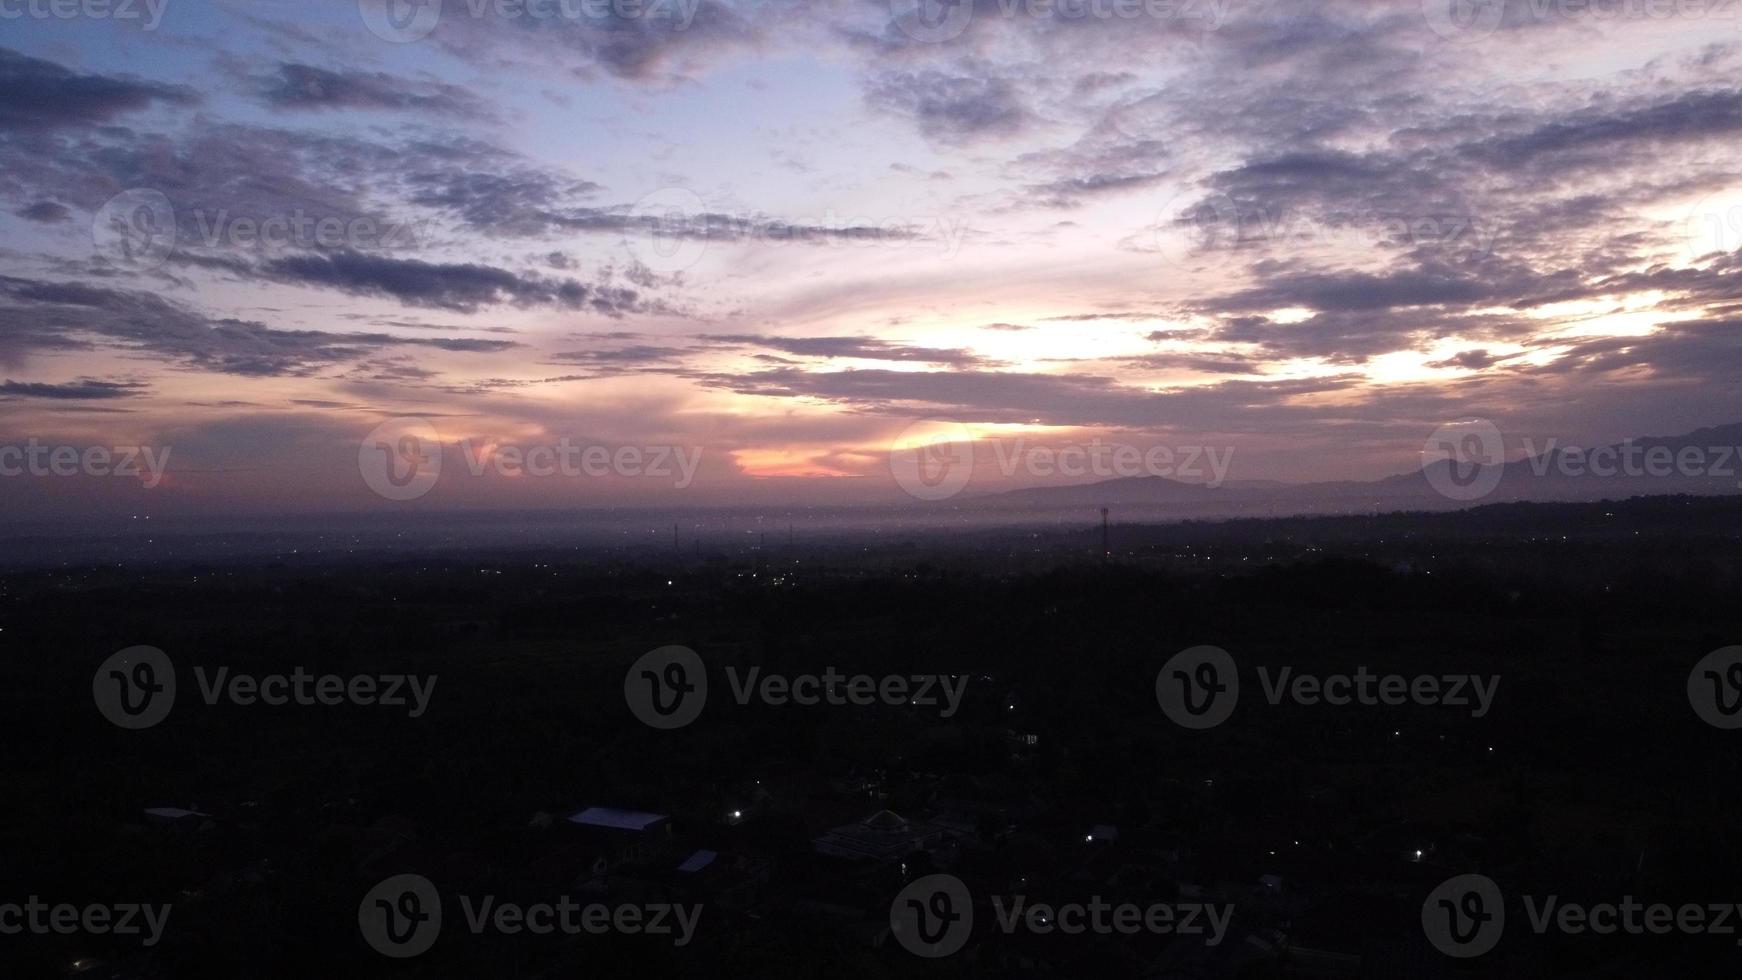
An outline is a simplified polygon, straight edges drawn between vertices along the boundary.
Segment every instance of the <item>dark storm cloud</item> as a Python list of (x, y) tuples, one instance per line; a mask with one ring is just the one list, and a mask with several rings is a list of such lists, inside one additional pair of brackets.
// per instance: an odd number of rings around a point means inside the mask
[(1272, 357), (1318, 357), (1337, 363), (1358, 363), (1372, 356), (1415, 346), (1427, 335), (1422, 318), (1415, 316), (1398, 317), (1385, 312), (1317, 314), (1302, 321), (1284, 324), (1259, 316), (1232, 318), (1211, 335), (1218, 342), (1255, 344)]
[(1742, 90), (1690, 91), (1658, 102), (1613, 109), (1605, 106), (1579, 110), (1519, 135), (1500, 136), (1478, 141), (1462, 149), (1473, 158), (1496, 169), (1517, 168), (1546, 162), (1563, 165), (1585, 153), (1582, 163), (1589, 166), (1614, 166), (1618, 149), (1629, 145), (1671, 143), (1731, 137), (1742, 131)]
[(1356, 380), (1338, 377), (1269, 382), (1227, 381), (1212, 385), (1158, 392), (1128, 386), (1111, 376), (964, 371), (918, 372), (875, 370), (820, 372), (783, 368), (744, 374), (705, 374), (696, 377), (703, 384), (739, 393), (775, 397), (818, 398), (862, 410), (901, 415), (927, 411), (962, 421), (1058, 425), (1179, 426), (1202, 428), (1255, 424), (1264, 419), (1333, 417), (1346, 409), (1289, 405), (1291, 396), (1348, 389)]
[(1269, 182), (1274, 186), (1304, 185), (1318, 187), (1345, 181), (1366, 182), (1385, 176), (1386, 170), (1363, 158), (1350, 153), (1320, 151), (1296, 153), (1268, 160), (1249, 163), (1225, 175), (1233, 183), (1243, 178)]
[[(1415, 305), (1419, 296), (1405, 293), (1403, 304), (1345, 309), (1320, 309), (1301, 319), (1283, 322), (1252, 313), (1224, 317), (1204, 338), (1215, 342), (1257, 345), (1266, 358), (1320, 358), (1335, 364), (1357, 365), (1375, 356), (1396, 351), (1422, 349), (1436, 340), (1451, 337), (1475, 341), (1525, 343), (1542, 327), (1542, 322), (1508, 310), (1473, 312), (1466, 303), (1452, 303), (1441, 309)], [(1298, 305), (1300, 295), (1313, 295), (1310, 291), (1277, 304), (1278, 308)], [(1151, 339), (1182, 339), (1176, 334), (1157, 333)], [(1480, 367), (1454, 359), (1443, 366)], [(1532, 304), (1513, 303), (1518, 310)], [(1487, 301), (1473, 305), (1480, 307), (1491, 305)], [(1272, 309), (1267, 302), (1258, 307)]]
[(1412, 216), (1435, 212), (1467, 212), (1469, 208), (1458, 173), (1449, 169), (1447, 164), (1412, 154), (1369, 153), (1360, 155), (1337, 151), (1303, 150), (1246, 162), (1237, 167), (1215, 173), (1208, 180), (1209, 186), (1235, 203), (1243, 215), (1271, 216), (1300, 208), (1315, 214), (1327, 213), (1394, 214)]
[(565, 225), (568, 216), (559, 211), (576, 198), (587, 197), (602, 189), (598, 184), (582, 180), (572, 180), (536, 170), (505, 171), (495, 167), (485, 170), (446, 169), (417, 171), (405, 178), (411, 202), (422, 206), (447, 210), (474, 228), (493, 234), (533, 236)]
[(379, 206), (413, 158), (423, 159), (422, 141), (409, 140), (397, 145), (319, 133), (206, 122), (182, 131), (141, 133), (110, 126), (71, 138), (22, 141), (0, 139), (0, 190), (7, 182), (27, 190), (30, 197), (51, 198), (93, 213), (122, 189), (141, 188), (165, 193), (177, 213), (184, 243), (198, 244), (209, 229), (200, 224), (244, 217), (257, 221), (300, 214), (316, 219), (372, 218), (379, 227), (395, 223), (394, 215)]
[[(1657, 292), (1665, 294), (1660, 307), (1698, 309), (1742, 295), (1742, 253), (1730, 253), (1703, 267), (1652, 266), (1642, 270), (1612, 275), (1584, 275), (1569, 269), (1542, 274), (1493, 257), (1462, 267), (1427, 265), (1385, 273), (1267, 270), (1257, 286), (1191, 305), (1193, 312), (1224, 317), (1211, 336), (1219, 342), (1256, 344), (1275, 357), (1322, 357), (1337, 363), (1358, 363), (1378, 354), (1420, 347), (1427, 340), (1452, 336), (1481, 340), (1526, 341), (1543, 323), (1519, 315), (1471, 312), (1488, 306), (1523, 311), (1553, 304)], [(1261, 314), (1284, 308), (1304, 308), (1313, 312), (1303, 320), (1281, 324)], [(1494, 362), (1463, 355), (1440, 364), (1479, 369)], [(1622, 337), (1616, 352), (1659, 350)], [(1600, 345), (1588, 349), (1591, 359), (1611, 351)], [(1685, 347), (1661, 347), (1665, 355)]]
[(691, 23), (661, 22), (653, 18), (625, 18), (614, 16), (604, 19), (603, 30), (579, 30), (570, 33), (569, 38), (575, 47), (584, 52), (611, 74), (621, 78), (647, 81), (682, 72), (685, 57), (702, 58), (711, 57), (714, 49), (738, 49), (753, 41), (756, 33), (752, 25), (723, 3), (704, 2), (695, 8), (695, 17)]
[(607, 207), (572, 209), (562, 213), (548, 213), (544, 219), (557, 229), (661, 238), (729, 242), (765, 242), (776, 245), (792, 243), (819, 244), (837, 241), (851, 242), (910, 241), (923, 237), (920, 230), (906, 226), (828, 225), (788, 221), (762, 214), (730, 214), (706, 209), (688, 212), (678, 208), (669, 212), (654, 206), (639, 214), (632, 204)]
[[(93, 212), (122, 189), (145, 188), (166, 194), (177, 212), (185, 244), (199, 242), (205, 230), (197, 219), (266, 221), (296, 215), (347, 222), (369, 218), (378, 228), (405, 226), (407, 205), (452, 211), (476, 226), (502, 225), (513, 234), (528, 207), (553, 205), (596, 186), (529, 165), (510, 151), (450, 130), (434, 131), (412, 127), (372, 129), (367, 137), (344, 131), (294, 130), (203, 120), (194, 128), (140, 133), (117, 126), (91, 126), (72, 137), (46, 138), (44, 128), (56, 120), (97, 122), (152, 101), (191, 101), (193, 97), (177, 88), (139, 81), (78, 75), (61, 66), (0, 50), (0, 137), (8, 127), (25, 131), (0, 140), (0, 193), (24, 200), (57, 201)], [(278, 108), (330, 106), (340, 110), (394, 106), (466, 117), (481, 105), (456, 88), (355, 72), (327, 72), (289, 65), (270, 90)]]
[[(370, 138), (343, 132), (282, 129), (204, 121), (197, 129), (176, 133), (137, 133), (110, 126), (73, 141), (0, 141), (0, 192), (23, 200), (52, 198), (94, 212), (123, 188), (148, 188), (166, 194), (177, 212), (180, 244), (174, 263), (246, 279), (256, 266), (239, 255), (202, 250), (217, 223), (247, 219), (258, 224), (293, 217), (373, 222), (385, 246), (397, 249), (427, 245), (419, 215), (432, 212), (455, 219), (476, 233), (531, 238), (578, 231), (619, 236), (648, 234), (719, 241), (801, 242), (914, 240), (921, 232), (903, 227), (793, 222), (758, 213), (730, 214), (702, 209), (674, 221), (638, 214), (630, 203), (598, 206), (587, 202), (603, 189), (596, 183), (532, 164), (510, 152), (457, 133), (414, 129), (374, 130)], [(270, 273), (442, 308), (468, 309), (485, 302), (560, 306), (615, 315), (641, 308), (638, 293), (677, 284), (633, 263), (619, 273), (639, 290), (529, 277), (453, 265), (452, 287), (432, 281), (434, 262), (392, 268), (395, 259), (377, 259), (366, 269), (354, 256), (289, 258)], [(275, 98), (303, 104), (331, 104), (342, 109), (446, 98), (415, 86), (409, 94), (389, 92), (398, 80), (358, 73), (321, 73), (296, 66), (277, 88)], [(66, 68), (23, 58), (39, 75), (73, 77)], [(126, 83), (143, 91), (170, 90), (144, 83)], [(0, 120), (4, 115), (9, 92), (0, 92)], [(31, 213), (50, 217), (46, 206)]]
[(1539, 374), (1601, 374), (1647, 370), (1654, 380), (1693, 382), (1717, 391), (1731, 391), (1733, 381), (1742, 371), (1742, 320), (1702, 320), (1665, 323), (1657, 333), (1638, 337), (1600, 337), (1579, 342), (1564, 356), (1534, 371)]
[(104, 400), (136, 396), (149, 389), (144, 383), (128, 382), (113, 382), (87, 378), (82, 378), (76, 382), (59, 384), (19, 382), (9, 380), (0, 384), (0, 396), (8, 396), (60, 400)]
[(1461, 274), (1451, 269), (1413, 269), (1384, 274), (1360, 272), (1307, 272), (1282, 275), (1267, 279), (1260, 285), (1224, 297), (1215, 304), (1224, 311), (1261, 311), (1303, 306), (1316, 311), (1351, 312), (1446, 304), (1462, 305), (1518, 298), (1526, 283), (1491, 281)]
[[(1420, 110), (1432, 104), (1419, 95), (1388, 110), (1392, 125), (1373, 134), (1388, 137), (1359, 153), (1299, 145), (1299, 140), (1272, 139), (1237, 164), (1208, 174), (1202, 182), (1207, 194), (1175, 210), (1189, 217), (1221, 223), (1214, 231), (1239, 235), (1242, 243), (1284, 248), (1288, 235), (1364, 227), (1388, 230), (1373, 240), (1424, 254), (1479, 255), (1496, 248), (1526, 251), (1537, 264), (1547, 256), (1591, 271), (1628, 264), (1632, 255), (1655, 244), (1648, 224), (1635, 219), (1638, 208), (1729, 181), (1714, 159), (1703, 164), (1681, 152), (1716, 151), (1742, 127), (1742, 92), (1727, 90), (1575, 99), (1570, 105), (1503, 108), (1478, 105), (1442, 118), (1425, 116)], [(1574, 252), (1579, 243), (1606, 229), (1615, 229), (1615, 239)], [(1626, 182), (1601, 179), (1604, 174), (1632, 174)], [(1575, 185), (1566, 180), (1577, 173), (1591, 177)], [(1653, 162), (1675, 165), (1652, 170)]]
[(1106, 312), (1060, 315), (1045, 318), (1053, 322), (1133, 321), (1165, 320), (1169, 318), (1170, 314), (1162, 312), (1138, 311), (1121, 311), (1117, 312)]
[(0, 47), (0, 130), (46, 131), (103, 124), (120, 115), (149, 107), (155, 103), (190, 107), (199, 101), (194, 91), (183, 87), (158, 84), (125, 77), (77, 73), (52, 62), (37, 59)]
[(602, 379), (620, 376), (622, 372), (611, 372), (601, 371), (590, 374), (573, 374), (534, 379), (520, 379), (486, 378), (465, 384), (446, 386), (441, 389), (451, 394), (472, 395), (483, 395), (503, 391), (547, 385)]
[(70, 209), (58, 203), (46, 201), (40, 201), (13, 212), (18, 216), (34, 222), (45, 224), (56, 224), (70, 221), (72, 214)]
[(1011, 82), (1001, 78), (957, 75), (931, 69), (916, 71), (887, 71), (873, 79), (866, 93), (867, 101), (874, 107), (912, 119), (924, 135), (941, 142), (962, 142), (985, 137), (1014, 135), (1022, 131), (1032, 119)]
[[(487, 165), (416, 170), (404, 178), (404, 191), (412, 204), (446, 211), (474, 230), (494, 235), (533, 237), (569, 231), (624, 236), (656, 235), (664, 238), (730, 242), (757, 240), (779, 244), (842, 241), (902, 241), (919, 239), (921, 233), (914, 228), (847, 224), (829, 225), (791, 221), (760, 213), (730, 214), (708, 209), (700, 198), (674, 198), (666, 202), (673, 208), (651, 207), (640, 211), (631, 203), (600, 205), (581, 202), (597, 196), (605, 189), (597, 183), (528, 168), (504, 168), (499, 161), (482, 161)], [(626, 278), (648, 289), (664, 282), (638, 262), (623, 270)], [(545, 255), (545, 263), (561, 269), (569, 259), (560, 252)], [(691, 210), (681, 207), (685, 201), (698, 205)]]
[(767, 39), (780, 5), (767, 5), (768, 18), (753, 18), (754, 7), (742, 12), (727, 4), (705, 0), (694, 4), (642, 5), (643, 16), (625, 17), (610, 9), (594, 15), (505, 18), (446, 17), (434, 36), (449, 52), (495, 70), (503, 63), (540, 63), (585, 80), (601, 76), (636, 83), (666, 86), (691, 78), (702, 68), (738, 53), (748, 52)]
[[(1126, 64), (1125, 55), (1159, 57), (1187, 50), (1226, 29), (1228, 10), (1270, 6), (1273, 0), (1222, 0), (1127, 7), (1127, 14), (1111, 16), (1113, 5), (1012, 3), (1008, 0), (944, 0), (935, 7), (921, 8), (919, 25), (909, 20), (913, 8), (898, 4), (865, 5), (874, 16), (872, 24), (831, 25), (829, 33), (866, 57), (878, 61), (919, 60), (940, 50), (971, 51), (986, 57), (1013, 46), (1034, 45), (1052, 58), (1050, 64), (1080, 69)], [(946, 26), (959, 7), (968, 8), (966, 22), (960, 34), (939, 40), (912, 29), (939, 15)], [(1087, 92), (1128, 83), (1127, 73), (1093, 72), (1083, 76), (1082, 90)]]
[(418, 347), (464, 353), (491, 354), (518, 348), (516, 342), (465, 338), (406, 338), (378, 333), (344, 333), (276, 329), (257, 322), (228, 318), (212, 319), (151, 293), (0, 276), (0, 316), (11, 328), (4, 333), (10, 352), (17, 358), (39, 350), (65, 349), (74, 343), (88, 346), (92, 341), (214, 371), (245, 376), (300, 376), (327, 365), (355, 360), (389, 347)]
[(1122, 363), (1132, 367), (1150, 370), (1184, 370), (1208, 374), (1245, 374), (1262, 373), (1264, 363), (1259, 359), (1235, 353), (1161, 353), (1126, 359)]
[(347, 371), (343, 376), (346, 380), (376, 382), (399, 385), (419, 385), (439, 377), (437, 372), (421, 367), (408, 355), (395, 355), (362, 361)]
[(261, 267), (264, 274), (279, 281), (330, 288), (357, 295), (389, 296), (411, 305), (469, 312), (488, 305), (507, 304), (523, 307), (544, 305), (587, 310), (613, 317), (645, 309), (636, 292), (625, 288), (592, 286), (574, 280), (519, 275), (504, 269), (470, 263), (435, 263), (365, 254), (349, 250), (330, 253), (300, 255), (272, 260)]
[(1030, 186), (1027, 190), (1042, 206), (1057, 208), (1070, 208), (1080, 206), (1086, 199), (1102, 197), (1152, 187), (1166, 176), (1160, 173), (1119, 174), (1115, 173), (1096, 173), (1085, 176), (1068, 178)]
[(871, 336), (781, 337), (758, 335), (701, 335), (700, 339), (720, 344), (761, 346), (793, 355), (826, 358), (851, 358), (936, 364), (960, 367), (989, 364), (986, 359), (965, 350), (918, 347), (887, 342)]
[(674, 363), (688, 352), (681, 349), (643, 345), (636, 345), (615, 349), (558, 352), (551, 355), (551, 360), (563, 363), (622, 366), (627, 367), (668, 366)]
[(1478, 349), (1459, 353), (1450, 358), (1438, 361), (1428, 362), (1428, 367), (1445, 368), (1460, 368), (1468, 370), (1482, 370), (1493, 366), (1501, 362), (1502, 358), (1497, 357), (1486, 350)]
[(1076, 79), (1072, 85), (1072, 95), (1079, 97), (1089, 96), (1104, 89), (1117, 88), (1138, 81), (1138, 76), (1130, 72), (1097, 72), (1088, 73)]
[(450, 84), (420, 81), (377, 72), (346, 70), (335, 71), (298, 63), (283, 63), (275, 75), (255, 81), (262, 101), (276, 108), (303, 110), (359, 109), (415, 112), (469, 119), (490, 119), (491, 113), (484, 103), (466, 90)]
[(1720, 255), (1703, 267), (1677, 267), (1659, 264), (1637, 271), (1586, 278), (1549, 290), (1542, 290), (1534, 298), (1537, 303), (1551, 303), (1658, 290), (1672, 295), (1671, 304), (1700, 306), (1709, 303), (1732, 301), (1742, 296), (1742, 250)]

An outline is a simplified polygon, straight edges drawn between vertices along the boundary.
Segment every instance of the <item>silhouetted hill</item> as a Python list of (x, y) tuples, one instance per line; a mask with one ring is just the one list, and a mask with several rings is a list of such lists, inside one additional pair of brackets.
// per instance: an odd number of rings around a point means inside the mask
[(1643, 437), (1589, 450), (1547, 440), (1508, 444), (1508, 456), (1524, 450), (1525, 457), (1505, 464), (1491, 491), (1478, 495), (1440, 490), (1470, 486), (1475, 474), (1467, 469), (1455, 474), (1452, 461), (1438, 460), (1414, 471), (1371, 481), (1337, 481), (1297, 484), (1264, 481), (1233, 481), (1217, 487), (1155, 476), (1123, 478), (1084, 484), (1024, 488), (975, 499), (975, 504), (995, 508), (1117, 508), (1165, 511), (1169, 516), (1199, 518), (1453, 510), (1483, 504), (1530, 501), (1588, 501), (1650, 495), (1695, 495), (1730, 494), (1742, 491), (1742, 423), (1703, 428), (1683, 435)]

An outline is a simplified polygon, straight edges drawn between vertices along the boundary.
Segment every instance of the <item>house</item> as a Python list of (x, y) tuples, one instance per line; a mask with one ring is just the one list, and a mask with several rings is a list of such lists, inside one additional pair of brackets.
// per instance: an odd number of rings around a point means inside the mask
[(678, 864), (670, 879), (674, 895), (680, 899), (735, 910), (749, 909), (760, 901), (770, 878), (768, 861), (742, 856), (724, 855), (712, 850), (696, 850)]
[(950, 836), (943, 827), (927, 823), (911, 821), (889, 810), (881, 810), (858, 822), (833, 828), (812, 841), (818, 854), (846, 859), (885, 862), (897, 861), (917, 851), (932, 851), (945, 844)]
[(608, 897), (614, 902), (699, 904), (730, 911), (750, 911), (762, 903), (770, 876), (770, 867), (767, 861), (747, 856), (728, 854), (700, 848), (679, 859), (675, 853), (658, 860), (622, 864), (598, 869), (575, 890)]
[(147, 825), (182, 832), (213, 829), (215, 822), (211, 815), (196, 810), (173, 807), (154, 807), (143, 810)]
[(569, 816), (569, 822), (577, 825), (642, 834), (651, 832), (662, 833), (669, 831), (669, 816), (665, 815), (605, 807), (589, 807)]
[(669, 815), (606, 807), (589, 807), (569, 816), (566, 821), (570, 828), (610, 857), (612, 863), (655, 859), (670, 848), (670, 819)]

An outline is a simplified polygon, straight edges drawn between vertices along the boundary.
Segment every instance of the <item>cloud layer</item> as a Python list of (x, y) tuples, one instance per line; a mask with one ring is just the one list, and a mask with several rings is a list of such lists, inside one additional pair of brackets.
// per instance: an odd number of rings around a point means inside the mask
[(578, 432), (716, 447), (723, 498), (754, 499), (758, 478), (863, 481), (907, 423), (936, 417), (1049, 439), (1189, 440), (1243, 446), (1254, 479), (1374, 476), (1410, 468), (1428, 431), (1447, 419), (1492, 415), (1514, 430), (1595, 441), (1737, 421), (1742, 313), (1741, 43), (1715, 6), (1603, 16), (1570, 5), (1505, 3), (1502, 18), (1445, 20), (1416, 0), (1260, 0), (1071, 6), (966, 0), (919, 21), (885, 4), (671, 0), (599, 16), (521, 16), (450, 1), (426, 33), (390, 39), (351, 9), (214, 11), (115, 43), (93, 24), (0, 47), (0, 410), (17, 433), (59, 431), (78, 412), (83, 431), (239, 433), (226, 419), (292, 417), (344, 432), (393, 414), (459, 419), (500, 440)]

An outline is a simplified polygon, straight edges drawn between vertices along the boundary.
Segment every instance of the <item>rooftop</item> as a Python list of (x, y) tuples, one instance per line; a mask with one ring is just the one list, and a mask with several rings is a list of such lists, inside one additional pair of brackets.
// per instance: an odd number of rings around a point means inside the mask
[(580, 825), (620, 830), (643, 831), (660, 822), (668, 819), (667, 815), (642, 812), (605, 807), (590, 807), (568, 817), (569, 821)]

